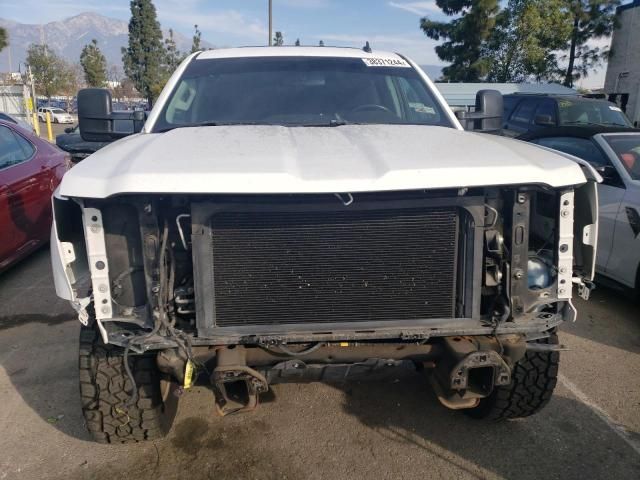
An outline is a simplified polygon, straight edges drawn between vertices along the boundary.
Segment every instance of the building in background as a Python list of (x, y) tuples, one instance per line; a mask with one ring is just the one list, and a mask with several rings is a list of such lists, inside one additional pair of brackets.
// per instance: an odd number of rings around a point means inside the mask
[(33, 123), (31, 114), (34, 106), (31, 96), (31, 91), (28, 85), (22, 82), (21, 77), (16, 77), (11, 74), (4, 75), (4, 77), (0, 76), (0, 111), (24, 122), (32, 125)]
[(633, 0), (632, 2), (618, 7), (617, 12), (619, 28), (614, 31), (611, 46), (613, 54), (608, 63), (605, 84), (605, 91), (610, 101), (614, 101), (625, 111), (627, 115), (636, 125), (640, 125), (640, 0)]

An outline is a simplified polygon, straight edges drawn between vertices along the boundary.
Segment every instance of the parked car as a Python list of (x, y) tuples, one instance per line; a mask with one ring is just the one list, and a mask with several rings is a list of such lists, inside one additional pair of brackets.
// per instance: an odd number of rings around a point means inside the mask
[[(444, 406), (466, 410), (474, 418), (492, 420), (531, 416), (547, 405), (556, 384), (559, 358), (556, 327), (576, 318), (570, 297), (575, 283), (585, 297), (592, 277), (595, 240), (573, 235), (573, 230), (597, 230), (596, 174), (588, 162), (499, 136), (466, 132), (423, 71), (413, 62), (398, 54), (350, 48), (261, 47), (212, 50), (189, 55), (165, 87), (141, 131), (96, 152), (68, 172), (54, 198), (53, 268), (57, 294), (73, 304), (82, 323), (79, 354), (81, 406), (87, 427), (98, 442), (115, 443), (162, 437), (171, 425), (178, 396), (171, 393), (189, 388), (197, 378), (210, 384), (214, 409), (222, 416), (255, 409), (270, 384), (286, 381), (346, 380), (401, 365), (433, 368), (432, 385)], [(78, 92), (80, 132), (86, 141), (109, 141), (122, 135), (112, 130), (112, 120), (128, 116), (141, 123), (143, 112), (112, 112), (109, 91), (89, 88)], [(501, 126), (502, 98), (496, 90), (479, 91), (473, 123), (492, 131)]]
[(38, 117), (41, 122), (46, 122), (46, 113), (49, 112), (50, 116), (51, 122), (56, 123), (74, 123), (74, 117), (61, 108), (55, 107), (44, 107), (38, 109)]
[(33, 129), (32, 125), (25, 121), (21, 119), (15, 117), (9, 116), (11, 115), (1, 112), (0, 113), (0, 120), (3, 121), (10, 122), (20, 126), (20, 127), (25, 129), (28, 131), (32, 131)]
[(503, 135), (515, 137), (528, 132), (535, 132), (553, 127), (582, 126), (608, 126), (633, 128), (632, 123), (617, 105), (601, 99), (591, 99), (577, 96), (510, 94), (504, 96)]
[(635, 291), (640, 299), (640, 130), (610, 127), (578, 127), (551, 128), (522, 135), (520, 139), (574, 155), (587, 161), (601, 174), (604, 180), (598, 187), (599, 209), (599, 226), (598, 251), (596, 261), (596, 270), (601, 275)]
[(50, 240), (49, 239), (52, 218), (51, 205), (51, 194), (60, 182), (68, 167), (68, 156), (62, 151), (28, 131), (11, 122), (0, 120), (0, 272)]

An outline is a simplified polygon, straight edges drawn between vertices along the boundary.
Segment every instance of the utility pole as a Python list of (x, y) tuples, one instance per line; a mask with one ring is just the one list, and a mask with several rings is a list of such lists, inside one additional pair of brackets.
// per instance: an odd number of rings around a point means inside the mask
[(269, 23), (269, 29), (268, 35), (269, 33), (269, 37), (268, 46), (272, 46), (273, 37), (272, 34), (272, 0), (269, 0), (268, 5), (269, 12), (268, 13), (269, 19), (268, 23)]

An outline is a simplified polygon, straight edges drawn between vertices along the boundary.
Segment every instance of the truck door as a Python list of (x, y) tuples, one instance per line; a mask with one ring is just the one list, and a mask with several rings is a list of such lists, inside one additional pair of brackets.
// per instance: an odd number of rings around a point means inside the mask
[(516, 137), (529, 131), (531, 127), (535, 111), (538, 101), (537, 99), (527, 98), (519, 103), (506, 123), (506, 129), (504, 129), (505, 136)]

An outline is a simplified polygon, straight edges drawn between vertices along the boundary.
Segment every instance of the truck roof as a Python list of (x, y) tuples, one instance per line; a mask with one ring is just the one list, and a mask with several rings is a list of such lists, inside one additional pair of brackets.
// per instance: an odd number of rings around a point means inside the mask
[(259, 57), (274, 56), (289, 57), (295, 56), (306, 57), (331, 57), (354, 58), (386, 58), (401, 59), (402, 57), (396, 53), (383, 51), (374, 50), (371, 52), (367, 52), (360, 48), (348, 47), (293, 46), (279, 46), (277, 47), (259, 46), (257, 47), (239, 47), (207, 50), (200, 53), (196, 56), (196, 60), (224, 58)]

